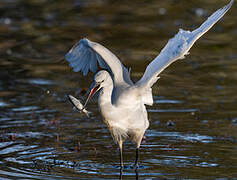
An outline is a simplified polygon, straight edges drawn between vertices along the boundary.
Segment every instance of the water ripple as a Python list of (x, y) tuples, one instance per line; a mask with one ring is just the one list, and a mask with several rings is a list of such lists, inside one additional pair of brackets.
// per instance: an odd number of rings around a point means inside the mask
[(215, 138), (211, 137), (211, 136), (196, 134), (184, 134), (177, 132), (158, 132), (153, 130), (149, 130), (147, 134), (145, 134), (149, 137), (164, 137), (175, 140), (175, 141), (179, 140), (183, 140), (191, 142), (196, 142), (209, 143), (214, 142)]
[(146, 111), (154, 113), (160, 113), (165, 112), (165, 113), (169, 112), (173, 112), (176, 113), (174, 112), (179, 113), (188, 113), (197, 112), (200, 110), (198, 109), (149, 109)]
[(9, 104), (2, 101), (0, 101), (0, 107), (5, 107), (9, 106)]
[(167, 104), (165, 103), (170, 104), (181, 104), (185, 102), (179, 100), (175, 100), (161, 99), (157, 99), (159, 100), (154, 100), (154, 103), (161, 104)]

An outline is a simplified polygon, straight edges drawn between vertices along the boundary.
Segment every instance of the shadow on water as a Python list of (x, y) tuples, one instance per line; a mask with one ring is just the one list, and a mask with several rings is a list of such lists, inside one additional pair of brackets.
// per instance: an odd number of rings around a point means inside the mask
[(126, 168), (120, 174), (118, 150), (100, 116), (96, 101), (88, 104), (88, 110), (92, 111), (92, 115), (89, 119), (84, 115), (74, 111), (66, 95), (71, 94), (83, 100), (84, 94), (92, 81), (92, 73), (86, 78), (80, 74), (72, 72), (67, 63), (61, 61), (62, 57), (76, 41), (83, 37), (99, 42), (110, 48), (128, 67), (132, 67), (132, 80), (138, 80), (144, 71), (144, 67), (155, 57), (168, 40), (182, 27), (186, 29), (194, 29), (209, 15), (215, 10), (223, 6), (227, 1), (208, 0), (208, 2), (200, 0), (141, 1), (81, 0), (56, 1), (34, 0), (1, 0), (0, 5), (0, 179), (120, 179), (221, 179), (233, 179), (237, 177), (236, 171), (237, 165), (237, 94), (237, 53), (235, 48), (237, 40), (236, 9), (235, 4), (221, 21), (192, 48), (190, 56), (174, 64), (163, 72), (159, 81), (153, 88), (154, 100), (154, 105), (147, 107), (150, 121), (150, 127), (145, 136), (141, 145), (140, 168), (136, 171), (130, 167), (135, 157), (135, 150), (134, 145), (126, 141), (124, 151), (124, 159)]

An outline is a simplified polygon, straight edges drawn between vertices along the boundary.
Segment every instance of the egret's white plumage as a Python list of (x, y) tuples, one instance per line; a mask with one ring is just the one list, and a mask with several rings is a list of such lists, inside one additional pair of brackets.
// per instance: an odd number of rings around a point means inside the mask
[(125, 139), (129, 138), (137, 144), (137, 149), (136, 164), (137, 166), (138, 150), (143, 136), (149, 125), (145, 104), (148, 105), (153, 105), (152, 91), (151, 86), (159, 79), (158, 75), (168, 66), (173, 62), (186, 56), (196, 40), (197, 40), (215, 24), (230, 8), (235, 0), (231, 0), (229, 4), (218, 10), (209, 17), (200, 27), (193, 31), (184, 31), (181, 28), (174, 38), (170, 39), (157, 57), (148, 65), (142, 78), (138, 82), (133, 83), (130, 78), (130, 74), (128, 70), (113, 53), (103, 46), (84, 38), (77, 43), (65, 56), (70, 65), (75, 72), (81, 71), (85, 75), (87, 75), (89, 71), (96, 72), (98, 67), (98, 66), (106, 70), (99, 71), (95, 76), (95, 86), (90, 93), (89, 98), (97, 91), (101, 89), (99, 97), (99, 105), (102, 116), (110, 131), (115, 142), (119, 144), (121, 154), (121, 167), (122, 165), (122, 144)]

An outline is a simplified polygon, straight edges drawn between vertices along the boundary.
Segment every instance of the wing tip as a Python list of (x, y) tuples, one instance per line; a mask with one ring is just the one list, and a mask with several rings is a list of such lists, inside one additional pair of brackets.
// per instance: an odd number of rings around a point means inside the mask
[(229, 4), (231, 5), (229, 6), (232, 6), (235, 0), (231, 0)]
[(224, 12), (227, 12), (232, 6), (235, 0), (231, 0), (227, 5), (222, 8), (221, 9), (221, 10), (224, 9)]
[(72, 56), (70, 52), (69, 52), (64, 55), (66, 56), (64, 56), (67, 61), (70, 62), (72, 61), (72, 57), (71, 59)]

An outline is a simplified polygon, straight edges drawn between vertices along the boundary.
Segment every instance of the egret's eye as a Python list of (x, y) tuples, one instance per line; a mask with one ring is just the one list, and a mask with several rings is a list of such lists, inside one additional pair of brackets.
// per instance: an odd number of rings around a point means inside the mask
[(97, 81), (98, 84), (100, 84), (104, 82), (104, 80), (100, 81)]

